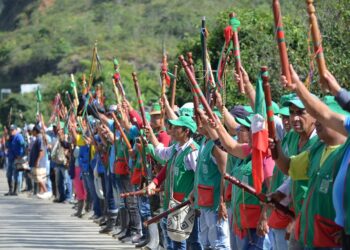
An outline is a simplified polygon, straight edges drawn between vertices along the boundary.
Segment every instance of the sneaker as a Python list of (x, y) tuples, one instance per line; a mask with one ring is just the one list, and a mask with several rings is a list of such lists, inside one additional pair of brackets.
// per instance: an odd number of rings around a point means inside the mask
[(104, 220), (104, 217), (102, 216), (99, 217), (93, 220), (94, 223), (99, 224), (100, 224), (100, 222)]
[(121, 233), (118, 238), (118, 240), (124, 242), (129, 241), (131, 240), (131, 236), (132, 236), (129, 230), (126, 230), (125, 233)]
[(36, 196), (41, 199), (45, 199), (45, 193), (38, 193)]
[(131, 241), (133, 244), (137, 244), (140, 243), (143, 237), (142, 234), (138, 233), (137, 233), (133, 234), (133, 235), (131, 239)]
[(92, 220), (94, 220), (98, 218), (98, 216), (94, 214), (87, 219)]

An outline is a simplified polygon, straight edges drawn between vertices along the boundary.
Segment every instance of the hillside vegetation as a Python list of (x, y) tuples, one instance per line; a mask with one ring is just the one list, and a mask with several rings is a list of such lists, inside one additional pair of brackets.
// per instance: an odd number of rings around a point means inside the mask
[[(261, 65), (266, 65), (270, 68), (273, 96), (278, 97), (282, 91), (278, 84), (280, 69), (270, 1), (262, 0), (222, 0), (218, 1), (206, 0), (180, 0), (174, 1), (154, 0), (0, 0), (0, 87), (9, 87), (18, 88), (19, 84), (29, 82), (39, 82), (43, 84), (43, 109), (46, 116), (50, 114), (50, 103), (57, 92), (63, 93), (68, 89), (70, 73), (74, 73), (78, 81), (83, 73), (88, 74), (93, 46), (96, 41), (103, 68), (96, 76), (104, 82), (108, 102), (112, 101), (110, 77), (113, 71), (112, 58), (117, 57), (121, 65), (122, 77), (130, 100), (134, 101), (135, 97), (130, 74), (133, 70), (139, 72), (139, 81), (146, 101), (156, 100), (159, 95), (159, 75), (163, 43), (168, 54), (169, 68), (171, 72), (178, 55), (189, 51), (193, 52), (197, 70), (201, 69), (200, 55), (201, 55), (199, 34), (202, 15), (206, 16), (209, 33), (208, 46), (213, 68), (215, 69), (223, 42), (222, 30), (227, 24), (227, 16), (230, 11), (236, 11), (241, 22), (240, 38), (242, 62), (254, 81)], [(315, 0), (316, 11), (323, 37), (323, 44), (328, 67), (344, 86), (348, 87), (350, 56), (347, 46), (350, 42), (349, 30), (350, 24), (350, 1), (344, 0), (325, 1)], [(301, 1), (281, 1), (284, 26), (290, 61), (304, 78), (310, 73), (314, 76), (312, 80), (312, 88), (318, 92), (317, 67), (311, 73), (310, 68), (312, 55), (312, 50), (308, 33), (309, 28), (305, 0)], [(5, 124), (10, 105), (14, 111), (22, 110), (26, 120), (34, 120), (35, 98), (33, 94), (24, 98), (15, 94), (0, 104), (1, 122)], [(181, 104), (192, 99), (184, 80), (183, 72), (180, 73), (177, 101)], [(228, 80), (227, 85), (227, 100), (228, 106), (245, 100), (237, 96), (235, 84)], [(14, 114), (13, 121), (17, 119)]]

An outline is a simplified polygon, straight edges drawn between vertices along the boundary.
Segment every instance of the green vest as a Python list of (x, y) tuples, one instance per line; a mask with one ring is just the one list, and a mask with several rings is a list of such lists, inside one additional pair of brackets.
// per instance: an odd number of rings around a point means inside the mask
[[(226, 207), (229, 208), (231, 207), (232, 191), (232, 183), (228, 182), (230, 181), (225, 181), (225, 195)], [(229, 154), (228, 154), (227, 158), (226, 171), (227, 174), (232, 175), (232, 173), (233, 169), (236, 164), (236, 162), (240, 160), (240, 159), (236, 157)], [(229, 196), (231, 196), (231, 199), (229, 199)]]
[[(282, 171), (276, 166), (274, 168), (273, 175), (271, 181), (270, 193), (271, 192), (275, 192), (280, 185), (284, 182), (287, 177), (288, 176), (284, 175)], [(292, 133), (293, 133), (293, 131), (289, 131), (285, 136), (282, 141), (282, 149), (284, 149), (288, 148), (287, 141), (288, 143), (289, 134)], [(289, 156), (289, 154), (285, 152), (284, 153)]]
[(220, 199), (220, 192), (221, 174), (216, 163), (215, 164), (212, 158), (212, 151), (215, 145), (213, 139), (202, 143), (199, 153), (201, 155), (198, 157), (196, 173), (194, 193), (196, 208), (200, 208), (209, 209), (214, 211), (218, 210)]
[[(232, 191), (232, 196), (231, 205), (233, 209), (233, 222), (234, 226), (241, 230), (249, 228), (256, 228), (258, 220), (260, 216), (262, 206), (259, 201), (256, 197), (248, 193), (242, 189), (234, 185), (233, 184)], [(236, 161), (236, 166), (233, 168), (232, 175), (239, 180), (253, 187), (252, 165), (251, 154), (242, 161)], [(262, 193), (266, 193), (266, 186), (267, 185), (263, 184)]]
[(122, 175), (128, 174), (128, 164), (129, 154), (125, 143), (121, 138), (115, 142), (115, 151), (116, 155), (115, 159), (116, 163), (115, 171), (114, 171), (116, 175), (121, 175), (116, 172), (117, 170), (122, 172)]
[(193, 141), (193, 142), (177, 155), (177, 152), (174, 145), (173, 148), (172, 156), (168, 162), (166, 173), (165, 188), (163, 206), (164, 210), (168, 210), (169, 202), (171, 193), (170, 186), (171, 182), (173, 185), (173, 198), (180, 202), (186, 200), (193, 189), (194, 177), (194, 171), (186, 169), (185, 162), (185, 157), (190, 153), (196, 150), (199, 148), (198, 144)]
[[(285, 140), (285, 148), (283, 148), (284, 151), (287, 156), (291, 156), (296, 155), (304, 151), (309, 149), (318, 140), (318, 136), (313, 136), (311, 139), (310, 137), (308, 141), (301, 149), (300, 151), (298, 148), (298, 144), (300, 139), (300, 135), (292, 130), (286, 135)], [(308, 181), (306, 180), (300, 180), (296, 181), (291, 181), (291, 193), (293, 201), (293, 205), (295, 212), (295, 214), (298, 214), (300, 210), (307, 193)]]
[(320, 162), (322, 154), (327, 145), (320, 141), (318, 141), (310, 150), (309, 160), (310, 164), (308, 170), (309, 183), (307, 195), (300, 212), (300, 226), (298, 225), (299, 219), (297, 221), (296, 230), (299, 234), (299, 239), (306, 247), (335, 247), (339, 246), (334, 241), (334, 237), (330, 236), (334, 233), (342, 229), (334, 223), (335, 211), (333, 207), (332, 196), (333, 184), (341, 163), (347, 144), (344, 144), (333, 151), (323, 162), (322, 166), (320, 166)]

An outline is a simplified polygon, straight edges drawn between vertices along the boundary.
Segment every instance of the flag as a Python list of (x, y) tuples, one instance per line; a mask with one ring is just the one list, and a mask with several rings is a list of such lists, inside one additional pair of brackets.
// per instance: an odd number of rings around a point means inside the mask
[(262, 184), (264, 180), (264, 176), (263, 165), (264, 159), (268, 154), (268, 130), (266, 120), (266, 111), (265, 98), (263, 90), (263, 84), (262, 79), (260, 74), (257, 81), (256, 90), (255, 107), (254, 111), (255, 115), (253, 116), (251, 125), (252, 137), (252, 168), (253, 184), (255, 189), (257, 193), (261, 193), (262, 188)]
[(38, 103), (42, 102), (42, 96), (40, 90), (39, 86), (38, 88), (37, 86), (36, 94), (36, 98)]

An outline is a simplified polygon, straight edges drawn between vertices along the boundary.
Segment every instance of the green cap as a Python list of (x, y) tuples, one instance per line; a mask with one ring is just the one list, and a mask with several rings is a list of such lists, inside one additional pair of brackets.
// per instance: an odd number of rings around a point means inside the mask
[(253, 111), (251, 107), (252, 106), (246, 105), (242, 107), (245, 108), (243, 109), (249, 113), (253, 113)]
[(152, 115), (156, 115), (161, 114), (161, 107), (159, 103), (157, 102), (155, 103), (153, 103), (152, 109), (150, 113), (148, 114)]
[(279, 114), (285, 116), (290, 116), (289, 109), (289, 107), (283, 107), (279, 110)]
[(119, 63), (117, 59), (115, 57), (113, 61), (114, 65), (119, 65)]
[(251, 127), (251, 122), (252, 118), (254, 115), (255, 114), (250, 114), (252, 115), (247, 116), (244, 118), (235, 117), (236, 122), (239, 123), (239, 124), (249, 128)]
[(272, 106), (274, 114), (279, 114), (280, 109), (277, 103), (273, 101), (272, 102)]
[(286, 100), (283, 104), (283, 105), (288, 107), (293, 104), (294, 105), (299, 108), (301, 109), (305, 109), (305, 107), (301, 100), (300, 99), (296, 94), (291, 94), (293, 95), (289, 98), (291, 99)]
[(188, 116), (193, 117), (194, 115), (194, 106), (192, 102), (188, 102), (190, 103), (185, 103), (179, 110), (180, 116)]
[(339, 114), (348, 116), (349, 114), (350, 113), (346, 111), (341, 108), (341, 107), (336, 101), (334, 97), (335, 96), (331, 96), (327, 95), (329, 96), (324, 96), (322, 100), (332, 111)]
[(169, 123), (174, 126), (180, 126), (185, 127), (189, 129), (194, 133), (196, 132), (197, 128), (197, 126), (195, 122), (191, 117), (186, 115), (183, 115), (178, 118), (179, 119), (173, 120), (168, 120)]
[(281, 106), (285, 106), (285, 102), (293, 98), (294, 98), (295, 94), (285, 94), (287, 95), (282, 95), (280, 99), (280, 104)]

